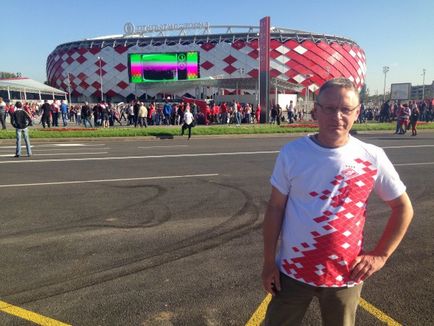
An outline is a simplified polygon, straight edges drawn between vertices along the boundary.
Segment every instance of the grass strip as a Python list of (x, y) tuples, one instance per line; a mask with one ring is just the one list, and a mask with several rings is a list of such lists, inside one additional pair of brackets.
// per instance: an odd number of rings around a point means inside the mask
[[(93, 137), (97, 138), (102, 137), (132, 137), (143, 136), (166, 137), (171, 137), (180, 135), (180, 126), (151, 126), (147, 128), (117, 127), (104, 129), (102, 128), (54, 128), (48, 129), (30, 128), (30, 137), (34, 139), (49, 138), (76, 138)], [(229, 125), (195, 126), (192, 131), (193, 135), (213, 135), (268, 134), (297, 133), (308, 132), (314, 132), (318, 130), (317, 125), (313, 123), (308, 124), (282, 124), (281, 126), (265, 124), (257, 125), (240, 125), (242, 126)], [(359, 131), (380, 131), (387, 130), (394, 131), (397, 123), (366, 123), (364, 124), (355, 124), (352, 130)], [(0, 130), (0, 139), (15, 139), (15, 129)], [(434, 123), (420, 123), (417, 129), (434, 129)]]

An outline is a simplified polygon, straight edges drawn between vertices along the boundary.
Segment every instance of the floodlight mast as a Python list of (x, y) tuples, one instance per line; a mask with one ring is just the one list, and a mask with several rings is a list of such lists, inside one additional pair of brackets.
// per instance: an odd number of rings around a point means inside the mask
[(388, 72), (390, 68), (387, 66), (383, 66), (384, 80), (383, 97), (383, 103), (385, 102), (386, 92), (386, 80), (387, 72)]

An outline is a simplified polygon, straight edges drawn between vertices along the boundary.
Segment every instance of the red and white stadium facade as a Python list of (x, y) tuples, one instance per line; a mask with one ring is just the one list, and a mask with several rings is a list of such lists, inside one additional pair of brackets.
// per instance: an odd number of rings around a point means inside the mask
[[(129, 82), (128, 53), (153, 53), (198, 51), (200, 56), (200, 77), (204, 78), (217, 76), (221, 78), (258, 78), (259, 58), (259, 26), (211, 26), (207, 24), (169, 25), (155, 25), (135, 27), (129, 22), (125, 27), (125, 34), (88, 39), (59, 45), (47, 58), (47, 78), (50, 85), (66, 91), (70, 90), (73, 97), (80, 100), (96, 100), (100, 98), (101, 78), (103, 82), (104, 97), (116, 101), (143, 95), (134, 84)], [(366, 71), (366, 60), (364, 51), (353, 41), (347, 38), (287, 29), (272, 27), (270, 45), (270, 76), (303, 86), (302, 96), (307, 88), (314, 93), (326, 80), (337, 77), (346, 77), (352, 80), (360, 90), (364, 84)], [(168, 30), (177, 31), (177, 35), (166, 35)], [(155, 96), (150, 89), (146, 95)]]

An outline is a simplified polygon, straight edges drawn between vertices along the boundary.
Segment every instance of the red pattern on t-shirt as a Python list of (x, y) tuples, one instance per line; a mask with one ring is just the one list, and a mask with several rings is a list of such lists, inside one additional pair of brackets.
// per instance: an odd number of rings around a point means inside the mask
[[(311, 232), (315, 242), (311, 244), (303, 242), (291, 249), (296, 253), (303, 256), (283, 261), (283, 267), (287, 274), (294, 278), (316, 286), (324, 286), (329, 287), (350, 285), (354, 283), (350, 278), (350, 267), (352, 262), (360, 253), (362, 246), (363, 229), (365, 221), (366, 205), (370, 194), (373, 188), (377, 171), (370, 162), (355, 158), (355, 162), (358, 166), (357, 169), (348, 168), (344, 170), (331, 181), (332, 188), (320, 191), (316, 190), (309, 193), (313, 198), (330, 201), (330, 208), (323, 211), (321, 216), (312, 218), (315, 222), (321, 224), (321, 233), (317, 230)], [(356, 170), (364, 172), (359, 174)]]

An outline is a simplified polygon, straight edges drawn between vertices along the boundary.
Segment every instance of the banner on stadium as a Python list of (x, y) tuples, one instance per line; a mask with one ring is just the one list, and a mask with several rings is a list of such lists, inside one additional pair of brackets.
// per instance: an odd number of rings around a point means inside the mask
[(261, 111), (267, 115), (265, 117), (261, 117), (261, 122), (268, 122), (269, 118), (270, 107), (269, 98), (270, 87), (269, 82), (270, 58), (269, 54), (270, 46), (270, 17), (266, 16), (260, 20), (259, 45), (259, 54), (260, 58), (259, 73), (259, 102), (261, 107)]

